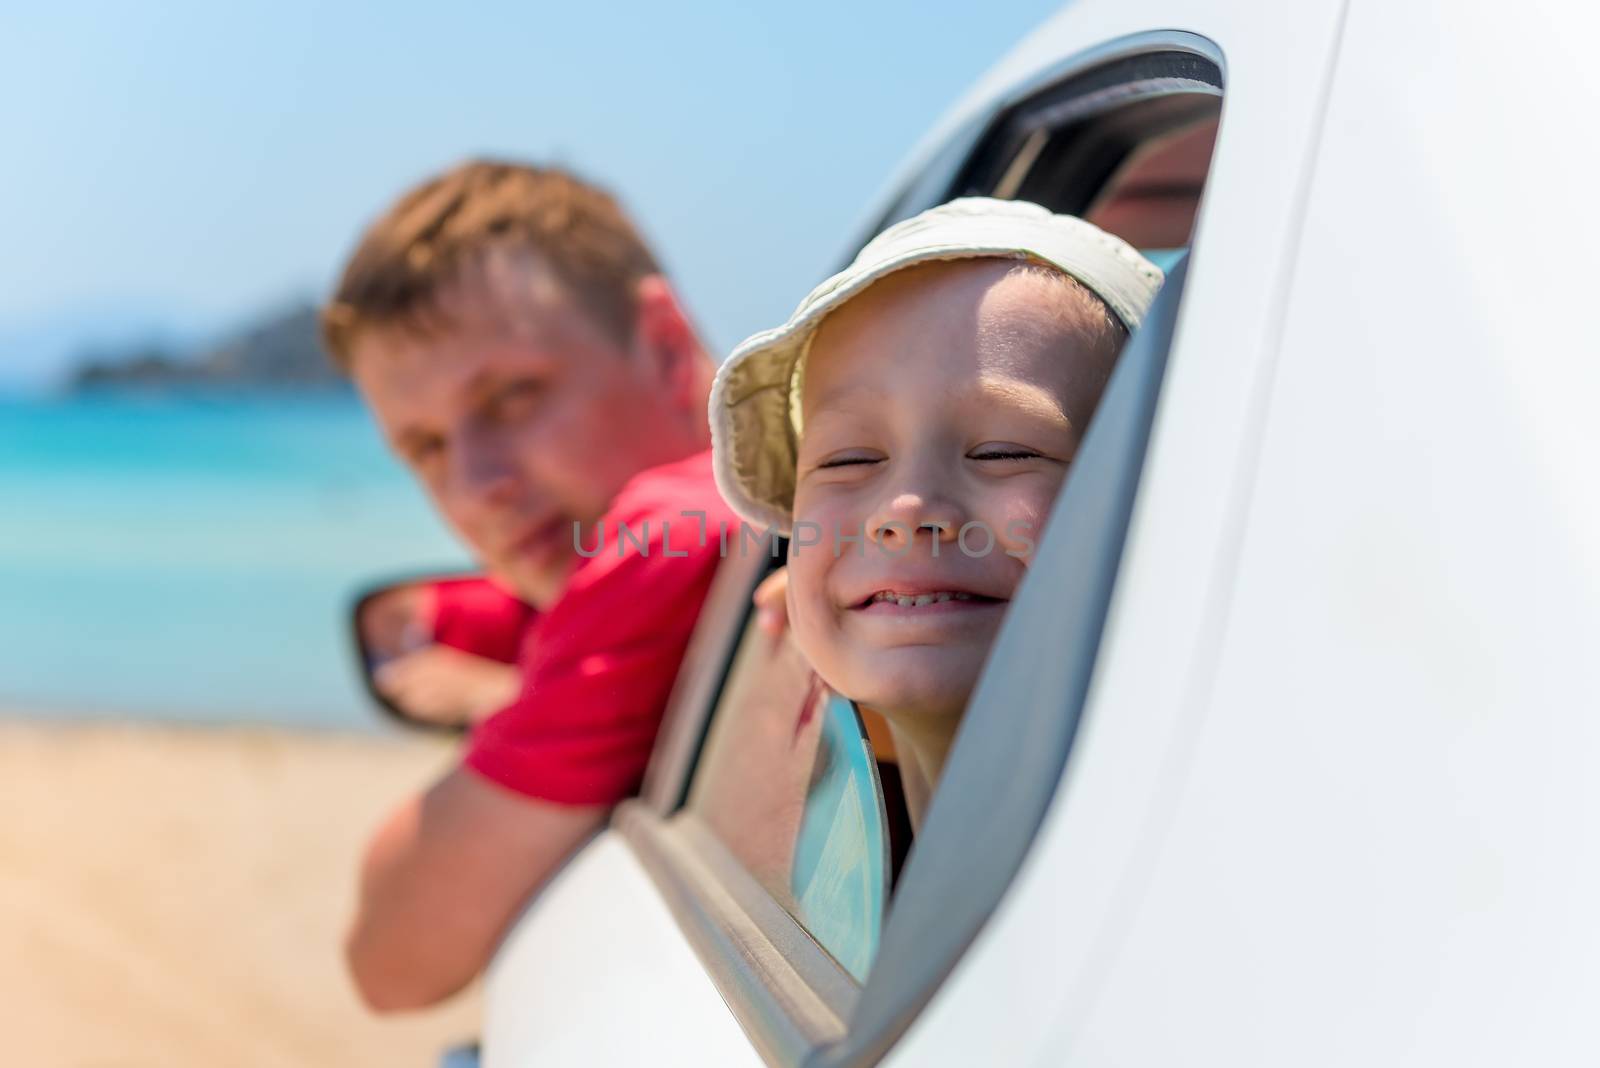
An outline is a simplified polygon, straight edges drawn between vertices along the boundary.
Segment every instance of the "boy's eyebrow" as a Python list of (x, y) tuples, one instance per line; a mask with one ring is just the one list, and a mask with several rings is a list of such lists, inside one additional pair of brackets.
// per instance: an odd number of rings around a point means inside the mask
[[(1058, 424), (1075, 432), (1077, 428), (1059, 400), (1047, 389), (1029, 381), (1013, 378), (987, 376), (966, 379), (950, 384), (946, 392), (957, 403), (970, 403), (976, 400), (993, 400), (1021, 410), (1031, 417)], [(842, 383), (805, 406), (804, 417), (807, 423), (826, 418), (841, 409), (874, 411), (887, 399), (893, 395), (893, 391), (874, 384)]]
[(826, 425), (842, 421), (851, 421), (881, 410), (886, 399), (892, 395), (892, 390), (869, 384), (853, 384), (847, 382), (834, 387), (818, 397), (802, 403), (800, 410), (800, 423), (804, 428), (813, 429), (819, 423)]
[(803, 411), (807, 418), (824, 413), (830, 408), (858, 403), (878, 403), (892, 396), (892, 391), (873, 384), (866, 384), (845, 382), (830, 389), (804, 406)]
[[(1048, 390), (1031, 382), (1018, 379), (985, 377), (971, 383), (972, 391), (982, 397), (994, 399), (1025, 410), (1031, 416), (1052, 422), (1058, 422), (1070, 429), (1075, 429), (1073, 422), (1058, 399)], [(952, 391), (959, 400), (967, 390), (955, 386)]]

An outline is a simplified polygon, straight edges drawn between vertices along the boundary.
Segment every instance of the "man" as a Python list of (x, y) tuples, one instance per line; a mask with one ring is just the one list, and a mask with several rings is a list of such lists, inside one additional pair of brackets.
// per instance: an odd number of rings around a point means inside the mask
[(678, 663), (718, 559), (718, 538), (684, 512), (702, 512), (713, 529), (728, 518), (711, 476), (706, 408), (713, 366), (654, 259), (616, 203), (604, 192), (560, 171), (494, 162), (468, 162), (406, 194), (364, 234), (323, 317), (325, 342), (371, 408), (388, 442), (489, 572), (538, 611), (522, 656), (523, 688), (516, 701), (475, 728), (460, 766), (391, 814), (369, 845), (346, 955), (360, 993), (376, 1011), (422, 1007), (450, 995), (478, 975), (523, 903), (603, 821), (611, 806), (637, 789)]

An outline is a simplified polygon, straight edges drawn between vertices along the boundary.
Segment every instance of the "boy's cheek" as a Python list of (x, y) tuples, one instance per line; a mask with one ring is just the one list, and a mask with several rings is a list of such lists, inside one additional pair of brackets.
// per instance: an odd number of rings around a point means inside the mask
[(823, 601), (802, 588), (797, 575), (791, 574), (788, 599), (789, 605), (791, 633), (796, 646), (825, 684), (837, 689), (841, 686), (842, 637), (832, 613)]
[(1054, 500), (1052, 496), (1045, 498), (1033, 498), (1009, 502), (1007, 507), (996, 509), (989, 521), (996, 534), (997, 550), (1025, 563), (1031, 560), (1043, 535), (1044, 527)]
[(791, 623), (799, 640), (802, 633), (814, 634), (821, 622), (822, 610), (827, 602), (823, 594), (826, 575), (817, 548), (799, 550), (791, 543), (786, 563), (788, 575), (786, 599)]

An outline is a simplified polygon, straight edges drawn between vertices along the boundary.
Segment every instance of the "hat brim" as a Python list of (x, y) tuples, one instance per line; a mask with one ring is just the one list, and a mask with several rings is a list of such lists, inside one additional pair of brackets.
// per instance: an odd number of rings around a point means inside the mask
[(956, 200), (892, 227), (867, 244), (854, 263), (813, 290), (784, 325), (749, 337), (725, 360), (714, 379), (709, 406), (717, 485), (731, 507), (746, 520), (785, 535), (791, 530), (800, 424), (798, 391), (807, 349), (822, 319), (884, 277), (918, 264), (938, 261), (992, 258), (1039, 262), (1085, 283), (1131, 333), (1161, 285), (1161, 271), (1123, 241), (1080, 219), (1054, 215), (1038, 205), (977, 199)]
[(799, 428), (796, 422), (798, 372), (811, 341), (823, 319), (882, 278), (914, 265), (944, 260), (984, 258), (1049, 261), (1010, 246), (990, 248), (954, 245), (926, 248), (886, 261), (830, 289), (820, 290), (783, 326), (751, 336), (723, 362), (713, 382), (709, 407), (717, 486), (729, 505), (747, 521), (786, 536), (791, 531)]

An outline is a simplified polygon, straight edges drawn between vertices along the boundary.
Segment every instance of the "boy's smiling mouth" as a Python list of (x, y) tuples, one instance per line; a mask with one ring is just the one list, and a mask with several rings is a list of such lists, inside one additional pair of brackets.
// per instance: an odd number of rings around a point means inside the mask
[(850, 606), (852, 610), (879, 613), (897, 613), (905, 611), (958, 610), (990, 607), (1009, 603), (1004, 599), (985, 595), (966, 590), (948, 589), (905, 589), (885, 588), (876, 591), (862, 600)]

